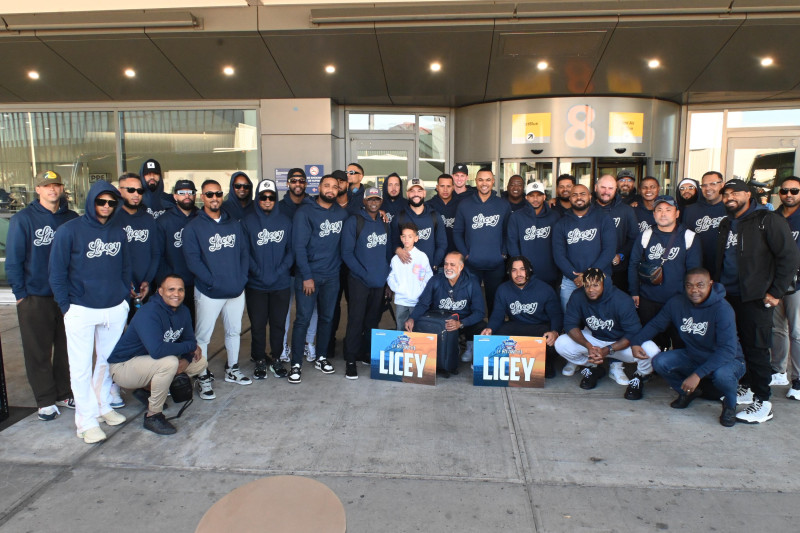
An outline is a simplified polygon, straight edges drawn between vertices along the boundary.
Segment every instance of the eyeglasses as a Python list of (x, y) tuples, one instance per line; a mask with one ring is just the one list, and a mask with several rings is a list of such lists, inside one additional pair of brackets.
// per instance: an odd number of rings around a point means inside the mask
[(682, 191), (692, 190), (696, 190), (696, 187), (689, 185), (687, 186), (683, 186), (679, 187), (679, 190)]
[(263, 194), (259, 196), (259, 201), (263, 202), (266, 201), (274, 202), (277, 198), (273, 195)]
[(243, 189), (247, 190), (251, 189), (251, 185), (249, 184), (241, 183), (237, 183), (233, 185), (234, 189), (239, 190), (239, 189)]
[(122, 187), (122, 189), (126, 191), (130, 194), (137, 193), (135, 194), (143, 195), (144, 191), (144, 188), (126, 187)]
[(99, 207), (103, 207), (107, 205), (113, 208), (114, 208), (120, 203), (116, 200), (110, 199), (106, 199), (96, 198), (94, 204)]
[(706, 183), (701, 185), (701, 188), (704, 188), (718, 186), (722, 184), (724, 182), (720, 181), (714, 181), (716, 182), (712, 182)]
[(363, 173), (359, 171), (353, 170), (349, 170), (348, 169), (347, 174), (352, 175), (362, 175)]
[(796, 195), (800, 194), (800, 188), (781, 188), (779, 191), (781, 195), (788, 195), (786, 194)]
[(618, 179), (618, 182), (631, 182), (635, 181), (631, 178), (625, 177)]
[(176, 194), (180, 196), (195, 196), (196, 192), (191, 190), (180, 190), (175, 193)]
[(210, 199), (215, 197), (220, 198), (222, 198), (224, 193), (221, 191), (209, 191), (202, 193), (205, 197)]
[(293, 184), (297, 183), (304, 184), (306, 183), (306, 179), (302, 178), (292, 178), (288, 180), (290, 182), (289, 183)]

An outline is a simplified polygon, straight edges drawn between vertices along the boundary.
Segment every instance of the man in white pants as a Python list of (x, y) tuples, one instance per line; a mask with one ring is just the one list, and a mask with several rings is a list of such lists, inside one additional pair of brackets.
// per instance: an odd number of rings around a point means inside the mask
[[(56, 233), (49, 262), (49, 281), (56, 301), (64, 315), (71, 383), (76, 409), (77, 436), (90, 444), (106, 440), (106, 435), (97, 422), (104, 421), (111, 426), (125, 422), (125, 417), (111, 408), (111, 380), (107, 359), (124, 329), (129, 308), (125, 298), (130, 294), (133, 281), (126, 235), (123, 229), (109, 222), (119, 202), (119, 191), (106, 181), (98, 181), (92, 185), (87, 195), (84, 215), (61, 226)], [(97, 355), (94, 371), (92, 371), (92, 360), (95, 350)]]
[[(249, 246), (241, 224), (221, 209), (223, 192), (219, 183), (214, 180), (206, 180), (201, 187), (201, 196), (204, 207), (185, 227), (183, 237), (183, 252), (189, 269), (195, 277), (196, 339), (204, 360), (208, 358), (207, 349), (218, 316), (222, 312), (227, 358), (224, 381), (248, 386), (253, 381), (240, 372), (238, 363), (240, 343), (241, 325), (245, 305), (244, 288), (248, 279), (249, 257)], [(212, 385), (213, 375), (208, 370), (197, 379), (201, 399), (210, 400), (216, 398)]]
[[(628, 340), (642, 328), (631, 297), (610, 284), (605, 285), (605, 274), (599, 268), (589, 268), (583, 273), (584, 287), (573, 292), (567, 305), (564, 320), (564, 329), (567, 334), (559, 336), (555, 343), (556, 352), (574, 365), (585, 366), (580, 387), (587, 390), (595, 388), (599, 378), (606, 374), (604, 367), (598, 366), (607, 356), (622, 361), (613, 363), (621, 366), (623, 362), (637, 362), (637, 371), (626, 389), (625, 398), (633, 400), (642, 398), (642, 383), (652, 375), (652, 360), (661, 350), (651, 341), (642, 342), (642, 346), (649, 359), (634, 359)], [(580, 324), (585, 324), (585, 328), (581, 331)]]

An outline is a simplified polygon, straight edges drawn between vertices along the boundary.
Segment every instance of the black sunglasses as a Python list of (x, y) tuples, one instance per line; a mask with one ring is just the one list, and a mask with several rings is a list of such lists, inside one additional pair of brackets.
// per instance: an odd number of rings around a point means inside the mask
[(122, 189), (126, 191), (130, 194), (136, 193), (142, 196), (144, 192), (144, 188), (126, 187), (122, 187)]
[(796, 195), (800, 194), (800, 188), (782, 188), (778, 191), (783, 195), (788, 195), (786, 194)]
[(119, 204), (118, 200), (96, 198), (94, 202), (96, 206), (101, 207), (108, 205), (109, 206), (113, 208), (114, 208)]
[(237, 183), (233, 185), (234, 189), (240, 190), (238, 189), (245, 189), (247, 190), (251, 189), (251, 185), (247, 184), (239, 183)]
[(303, 184), (306, 183), (306, 179), (302, 178), (292, 178), (288, 180), (288, 182), (293, 184), (295, 183), (299, 183)]
[(259, 196), (259, 201), (263, 202), (265, 201), (269, 201), (274, 202), (277, 198), (273, 195), (264, 194)]
[(224, 193), (221, 191), (209, 191), (202, 193), (205, 197), (210, 199), (214, 197), (221, 198), (222, 198)]

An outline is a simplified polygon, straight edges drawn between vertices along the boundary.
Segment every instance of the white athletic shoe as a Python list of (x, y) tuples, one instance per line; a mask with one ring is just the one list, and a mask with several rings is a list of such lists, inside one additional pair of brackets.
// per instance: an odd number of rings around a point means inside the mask
[(790, 385), (786, 372), (781, 373), (776, 373), (772, 374), (771, 383), (770, 381), (770, 386), (786, 386)]
[(567, 362), (567, 364), (563, 367), (562, 371), (562, 375), (567, 376), (573, 376), (576, 370), (577, 366), (571, 362)]
[(316, 360), (317, 356), (315, 349), (315, 345), (313, 344), (306, 343), (304, 349), (304, 354), (307, 361), (312, 362)]
[(739, 385), (737, 389), (737, 405), (748, 405), (753, 403), (753, 392), (748, 388)]
[(770, 401), (762, 401), (759, 399), (755, 399), (747, 408), (736, 415), (737, 420), (743, 422), (753, 424), (765, 422), (773, 418), (772, 405)]
[(624, 386), (628, 386), (630, 381), (625, 373), (624, 368), (622, 362), (615, 362), (610, 365), (609, 372), (609, 377), (614, 380), (618, 384)]
[(284, 344), (283, 350), (280, 356), (280, 361), (285, 362), (290, 362), (291, 358), (291, 348), (288, 344)]

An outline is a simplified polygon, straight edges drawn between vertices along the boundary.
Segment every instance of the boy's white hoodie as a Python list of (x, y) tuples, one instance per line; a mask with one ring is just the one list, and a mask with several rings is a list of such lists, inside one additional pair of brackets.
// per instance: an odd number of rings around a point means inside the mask
[(433, 274), (426, 254), (414, 247), (410, 250), (411, 262), (405, 265), (396, 254), (392, 259), (390, 264), (391, 270), (387, 280), (389, 288), (395, 293), (394, 301), (395, 304), (414, 308), (420, 295)]

